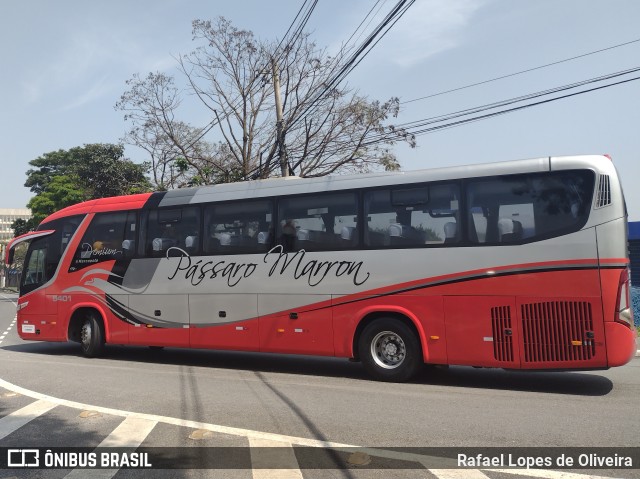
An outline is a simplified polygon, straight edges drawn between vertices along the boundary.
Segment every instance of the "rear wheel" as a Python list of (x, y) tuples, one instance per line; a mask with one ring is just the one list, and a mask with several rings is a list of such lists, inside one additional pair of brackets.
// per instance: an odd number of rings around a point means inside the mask
[(359, 340), (359, 351), (362, 362), (368, 373), (377, 379), (385, 381), (400, 382), (407, 381), (417, 373), (423, 363), (420, 343), (414, 331), (401, 321), (390, 318), (380, 318), (366, 326)]
[(95, 357), (100, 355), (104, 348), (104, 336), (100, 320), (96, 317), (95, 313), (88, 313), (86, 317), (83, 320), (80, 332), (80, 342), (83, 354), (87, 357)]

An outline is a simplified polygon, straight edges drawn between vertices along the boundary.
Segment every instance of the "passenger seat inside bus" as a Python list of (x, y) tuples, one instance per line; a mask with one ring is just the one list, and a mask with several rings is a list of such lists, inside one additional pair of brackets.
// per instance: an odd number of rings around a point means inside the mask
[(390, 245), (415, 245), (423, 242), (422, 234), (417, 230), (410, 226), (398, 223), (394, 223), (389, 226), (388, 231)]
[(163, 253), (171, 247), (176, 246), (176, 241), (171, 238), (154, 238), (152, 241), (152, 248), (153, 256), (162, 256)]
[(454, 222), (448, 222), (444, 224), (444, 233), (445, 237), (444, 244), (457, 242), (457, 224)]
[(187, 236), (185, 239), (185, 248), (188, 253), (192, 254), (197, 252), (198, 241), (198, 237), (197, 235), (193, 235), (191, 236)]
[(260, 231), (257, 236), (257, 240), (258, 244), (265, 245), (269, 245), (270, 241), (270, 235), (268, 231)]
[(523, 234), (523, 228), (521, 222), (507, 218), (500, 218), (498, 222), (498, 230), (500, 241), (504, 243), (517, 241), (521, 239)]
[(340, 236), (341, 242), (343, 246), (354, 246), (357, 242), (358, 238), (357, 231), (355, 227), (347, 226), (343, 226), (341, 230)]
[(300, 228), (296, 229), (296, 237), (298, 249), (313, 249), (313, 243), (318, 241), (317, 235), (315, 235), (316, 231)]
[(122, 247), (124, 254), (125, 257), (129, 258), (133, 256), (135, 252), (135, 240), (127, 239), (122, 242)]

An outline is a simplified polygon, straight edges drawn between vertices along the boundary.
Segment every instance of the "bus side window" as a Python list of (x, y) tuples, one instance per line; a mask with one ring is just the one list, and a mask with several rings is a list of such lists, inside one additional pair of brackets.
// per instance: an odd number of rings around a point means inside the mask
[(75, 270), (100, 262), (112, 260), (121, 260), (125, 258), (123, 246), (125, 235), (125, 230), (128, 224), (128, 215), (135, 219), (135, 213), (131, 212), (117, 212), (113, 213), (100, 213), (95, 215), (91, 223), (85, 232), (74, 255), (70, 270)]
[(460, 190), (458, 184), (448, 183), (438, 184), (410, 185), (393, 188), (369, 191), (365, 193), (365, 216), (366, 220), (365, 237), (365, 245), (378, 248), (385, 247), (419, 247), (439, 245), (452, 245), (460, 241), (460, 231), (458, 227)]
[(263, 253), (269, 250), (273, 241), (272, 222), (272, 202), (268, 200), (254, 200), (229, 203), (214, 204), (206, 206), (204, 210), (205, 236), (203, 246), (205, 254), (242, 254)]
[(196, 205), (180, 208), (162, 209), (150, 211), (148, 216), (145, 242), (146, 246), (145, 254), (149, 257), (180, 256), (184, 254), (199, 254), (200, 209)]
[(483, 178), (467, 182), (467, 196), (470, 242), (493, 244), (514, 244), (557, 236), (575, 231), (587, 221), (593, 186), (593, 174), (588, 171), (554, 171), (548, 172)]
[(280, 219), (276, 233), (277, 244), (282, 245), (284, 251), (295, 251), (303, 249), (307, 251), (319, 251), (351, 249), (357, 246), (358, 238), (356, 230), (358, 211), (358, 195), (352, 192), (337, 192), (329, 194), (324, 193), (283, 198), (279, 201), (278, 210)]

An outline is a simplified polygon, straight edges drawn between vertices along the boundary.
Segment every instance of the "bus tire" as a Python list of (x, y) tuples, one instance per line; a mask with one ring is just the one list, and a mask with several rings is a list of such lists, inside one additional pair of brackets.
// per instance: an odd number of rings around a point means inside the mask
[(379, 380), (393, 382), (404, 382), (412, 378), (419, 370), (423, 363), (420, 343), (414, 331), (402, 321), (390, 318), (379, 318), (367, 325), (360, 336), (358, 345), (360, 355), (364, 368), (370, 375)]
[(87, 357), (96, 357), (100, 355), (104, 348), (104, 334), (100, 322), (97, 318), (95, 313), (90, 313), (85, 316), (82, 322), (80, 333), (80, 343), (83, 354)]

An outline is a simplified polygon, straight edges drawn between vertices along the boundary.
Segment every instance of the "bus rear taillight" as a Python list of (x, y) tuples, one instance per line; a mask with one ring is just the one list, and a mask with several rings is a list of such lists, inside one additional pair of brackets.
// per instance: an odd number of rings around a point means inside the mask
[(633, 314), (630, 305), (630, 293), (629, 270), (628, 268), (621, 272), (616, 309), (614, 321), (627, 325), (630, 328), (633, 324)]

